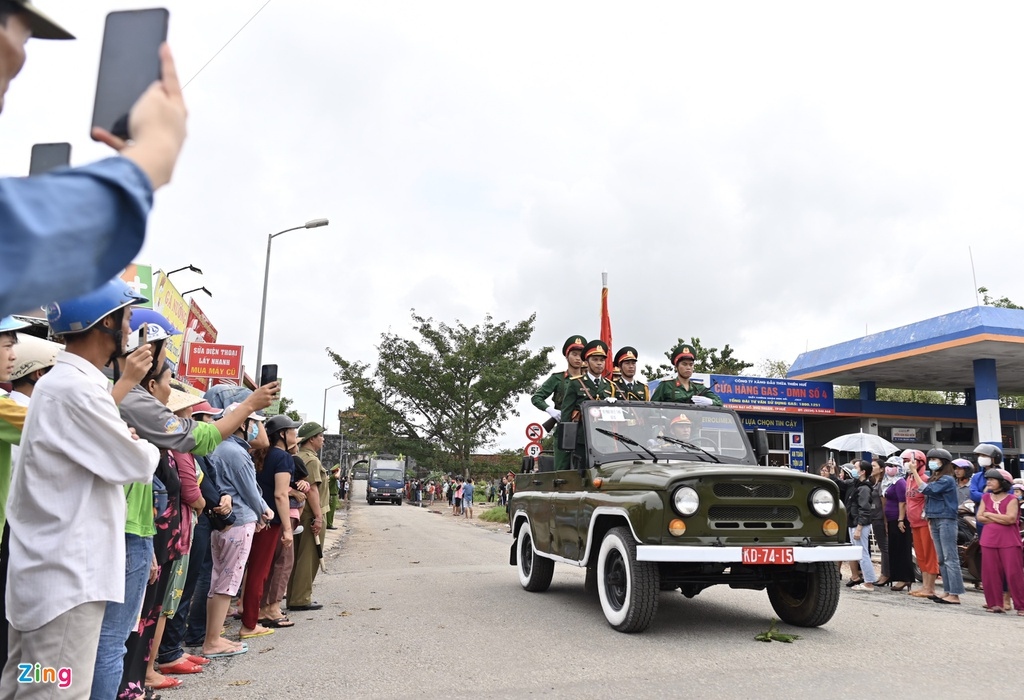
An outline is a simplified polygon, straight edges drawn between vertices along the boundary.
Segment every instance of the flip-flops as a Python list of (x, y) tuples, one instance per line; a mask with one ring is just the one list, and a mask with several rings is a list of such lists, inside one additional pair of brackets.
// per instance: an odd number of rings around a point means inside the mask
[(165, 677), (161, 683), (149, 686), (154, 690), (161, 690), (177, 688), (184, 683), (179, 679), (169, 677)]
[(204, 654), (206, 657), (211, 659), (218, 658), (224, 658), (231, 657), (243, 654), (248, 651), (248, 646), (243, 644), (243, 647), (239, 649), (227, 652), (213, 653)]
[(270, 635), (274, 633), (275, 629), (263, 629), (265, 630), (245, 634), (241, 633), (239, 634), (240, 639), (247, 639), (264, 636)]
[(197, 665), (204, 666), (210, 663), (209, 659), (202, 656), (191, 654), (185, 654), (183, 658), (186, 658), (193, 663)]
[(172, 674), (176, 675), (200, 673), (203, 671), (203, 666), (193, 662), (184, 656), (174, 662), (166, 664), (158, 664), (157, 668), (161, 674)]
[(951, 601), (946, 598), (937, 597), (933, 597), (932, 600), (937, 603), (941, 604), (952, 605), (961, 605), (960, 601)]
[(258, 620), (259, 623), (269, 628), (287, 628), (292, 627), (296, 624), (286, 616), (274, 619), (269, 618), (265, 618)]

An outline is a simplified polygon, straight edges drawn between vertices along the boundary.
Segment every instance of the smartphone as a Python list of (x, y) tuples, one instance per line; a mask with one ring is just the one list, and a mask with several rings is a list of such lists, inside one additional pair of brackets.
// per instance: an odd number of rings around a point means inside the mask
[(106, 18), (92, 122), (92, 127), (100, 127), (123, 139), (129, 138), (128, 117), (131, 108), (150, 85), (161, 77), (159, 47), (167, 38), (169, 11), (163, 8), (110, 12)]
[(61, 167), (67, 167), (70, 163), (71, 143), (52, 143), (36, 144), (32, 146), (29, 172), (30, 176), (42, 174)]
[(278, 375), (278, 367), (275, 363), (270, 365), (263, 365), (260, 378), (260, 387), (277, 381)]
[(148, 331), (147, 328), (147, 324), (143, 324), (138, 331), (138, 342), (136, 348), (140, 348), (146, 344)]

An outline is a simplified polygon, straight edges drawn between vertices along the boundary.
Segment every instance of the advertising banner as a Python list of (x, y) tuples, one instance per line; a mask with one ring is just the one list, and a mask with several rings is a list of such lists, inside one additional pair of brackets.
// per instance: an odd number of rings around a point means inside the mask
[(783, 432), (787, 433), (804, 431), (804, 420), (800, 417), (753, 416), (748, 414), (740, 417), (745, 431), (752, 431), (760, 428), (764, 429), (768, 432)]
[[(180, 330), (184, 330), (187, 324), (189, 316), (189, 306), (182, 297), (163, 271), (158, 271), (154, 276), (154, 285), (153, 308), (167, 318), (174, 327)], [(181, 355), (184, 335), (177, 335), (168, 339), (166, 346), (166, 355), (174, 367), (178, 365)]]
[(814, 414), (835, 414), (833, 384), (825, 382), (712, 374), (712, 389), (721, 397), (725, 406), (740, 411), (751, 411)]
[[(182, 355), (178, 368), (178, 376), (189, 377), (187, 373), (187, 360), (188, 348), (191, 343), (215, 343), (217, 339), (217, 331), (205, 314), (194, 300), (190, 300), (189, 307), (188, 322), (184, 329), (184, 343)], [(208, 378), (190, 377), (190, 384), (195, 387), (204, 390), (208, 388)]]
[(241, 375), (242, 354), (243, 346), (206, 343), (190, 343), (186, 366), (185, 375), (192, 378), (205, 379), (215, 378), (222, 379), (239, 379)]
[(145, 303), (138, 306), (144, 308), (152, 309), (154, 294), (152, 272), (152, 266), (132, 263), (122, 272), (120, 277), (124, 281), (137, 293), (149, 300)]

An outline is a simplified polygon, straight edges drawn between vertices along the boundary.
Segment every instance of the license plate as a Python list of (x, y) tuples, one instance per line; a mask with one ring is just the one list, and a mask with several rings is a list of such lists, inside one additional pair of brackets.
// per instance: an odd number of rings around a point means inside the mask
[(793, 547), (742, 547), (742, 563), (752, 565), (786, 565), (794, 563)]

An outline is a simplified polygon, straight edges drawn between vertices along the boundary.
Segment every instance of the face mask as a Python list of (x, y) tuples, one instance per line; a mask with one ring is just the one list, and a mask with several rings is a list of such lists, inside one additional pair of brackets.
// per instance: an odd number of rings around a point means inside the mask
[(978, 456), (978, 463), (980, 467), (986, 468), (992, 465), (992, 459), (987, 456)]
[(885, 468), (885, 472), (887, 476), (892, 477), (897, 476), (899, 472), (898, 468), (893, 466), (889, 466)]
[(252, 422), (248, 431), (247, 436), (247, 441), (251, 442), (258, 438), (259, 432), (259, 427), (256, 422)]
[(940, 462), (936, 460), (932, 460), (928, 462), (929, 469), (933, 472), (938, 471), (941, 467)]

